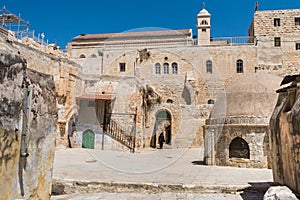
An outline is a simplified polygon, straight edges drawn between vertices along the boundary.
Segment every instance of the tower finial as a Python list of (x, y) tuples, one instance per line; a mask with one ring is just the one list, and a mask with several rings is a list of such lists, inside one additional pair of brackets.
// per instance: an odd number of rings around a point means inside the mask
[(255, 13), (258, 9), (258, 1), (256, 1), (255, 6)]
[(202, 5), (202, 9), (205, 9), (205, 2), (203, 1)]

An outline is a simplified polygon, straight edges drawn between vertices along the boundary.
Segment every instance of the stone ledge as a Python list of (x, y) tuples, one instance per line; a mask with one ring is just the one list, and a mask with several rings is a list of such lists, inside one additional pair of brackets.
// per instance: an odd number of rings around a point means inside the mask
[(117, 182), (104, 182), (90, 181), (71, 180), (53, 179), (52, 186), (52, 196), (61, 195), (79, 193), (92, 193), (109, 192), (114, 193), (123, 192), (139, 192), (150, 191), (155, 193), (160, 192), (182, 192), (205, 193), (239, 193), (245, 191), (261, 192), (265, 192), (272, 184), (267, 183), (259, 185), (254, 187), (250, 185), (210, 185), (202, 184), (204, 185), (194, 184), (170, 183), (147, 183)]
[(205, 123), (207, 126), (212, 125), (254, 125), (269, 125), (269, 122), (270, 118), (268, 117), (264, 117), (246, 116), (234, 116), (230, 117), (226, 117), (214, 118), (207, 119)]

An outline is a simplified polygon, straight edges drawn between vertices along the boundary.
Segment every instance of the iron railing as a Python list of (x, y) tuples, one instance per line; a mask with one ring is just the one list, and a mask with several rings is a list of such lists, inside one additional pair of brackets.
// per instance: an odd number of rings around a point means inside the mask
[(122, 144), (127, 147), (131, 150), (134, 151), (135, 145), (135, 135), (131, 133), (127, 133), (130, 131), (125, 131), (125, 129), (123, 128), (117, 123), (111, 119), (110, 119), (109, 123), (106, 126), (106, 132), (109, 136)]
[(211, 40), (210, 41), (212, 45), (228, 45), (232, 46), (237, 45), (253, 45), (255, 42), (255, 38), (251, 36), (239, 36), (237, 37), (227, 37), (211, 38)]
[(24, 38), (30, 38), (34, 40), (36, 42), (41, 44), (42, 45), (46, 46), (50, 43), (48, 43), (48, 39), (45, 39), (45, 35), (43, 33), (41, 34), (36, 34), (34, 30), (32, 31), (24, 30), (26, 31), (21, 31), (15, 32), (15, 37), (20, 40), (22, 40)]

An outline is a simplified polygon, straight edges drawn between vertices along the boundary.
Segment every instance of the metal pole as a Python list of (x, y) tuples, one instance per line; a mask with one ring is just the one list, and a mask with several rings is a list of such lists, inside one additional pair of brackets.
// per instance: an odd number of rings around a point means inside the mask
[(133, 153), (135, 153), (135, 149), (136, 135), (136, 121), (137, 111), (137, 107), (136, 110), (134, 117), (134, 132), (133, 145)]
[(211, 134), (211, 165), (214, 165), (214, 129), (212, 129)]
[(104, 61), (104, 57), (103, 59), (104, 55), (104, 54), (102, 50), (102, 54), (101, 67), (101, 75), (103, 75), (103, 71), (104, 65), (103, 67)]
[(104, 139), (105, 139), (104, 135), (107, 128), (106, 127), (106, 111), (107, 113), (106, 104), (106, 100), (104, 103), (104, 116), (103, 123), (102, 138), (102, 145), (101, 150), (104, 150)]

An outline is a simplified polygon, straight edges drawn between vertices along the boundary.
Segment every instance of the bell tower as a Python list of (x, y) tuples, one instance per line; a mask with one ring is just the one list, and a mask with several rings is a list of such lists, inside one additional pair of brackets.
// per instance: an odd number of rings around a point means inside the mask
[(202, 10), (198, 13), (197, 17), (197, 21), (198, 39), (198, 45), (210, 45), (210, 27), (211, 29), (210, 22), (211, 16), (209, 12), (205, 9), (205, 3), (203, 2)]

